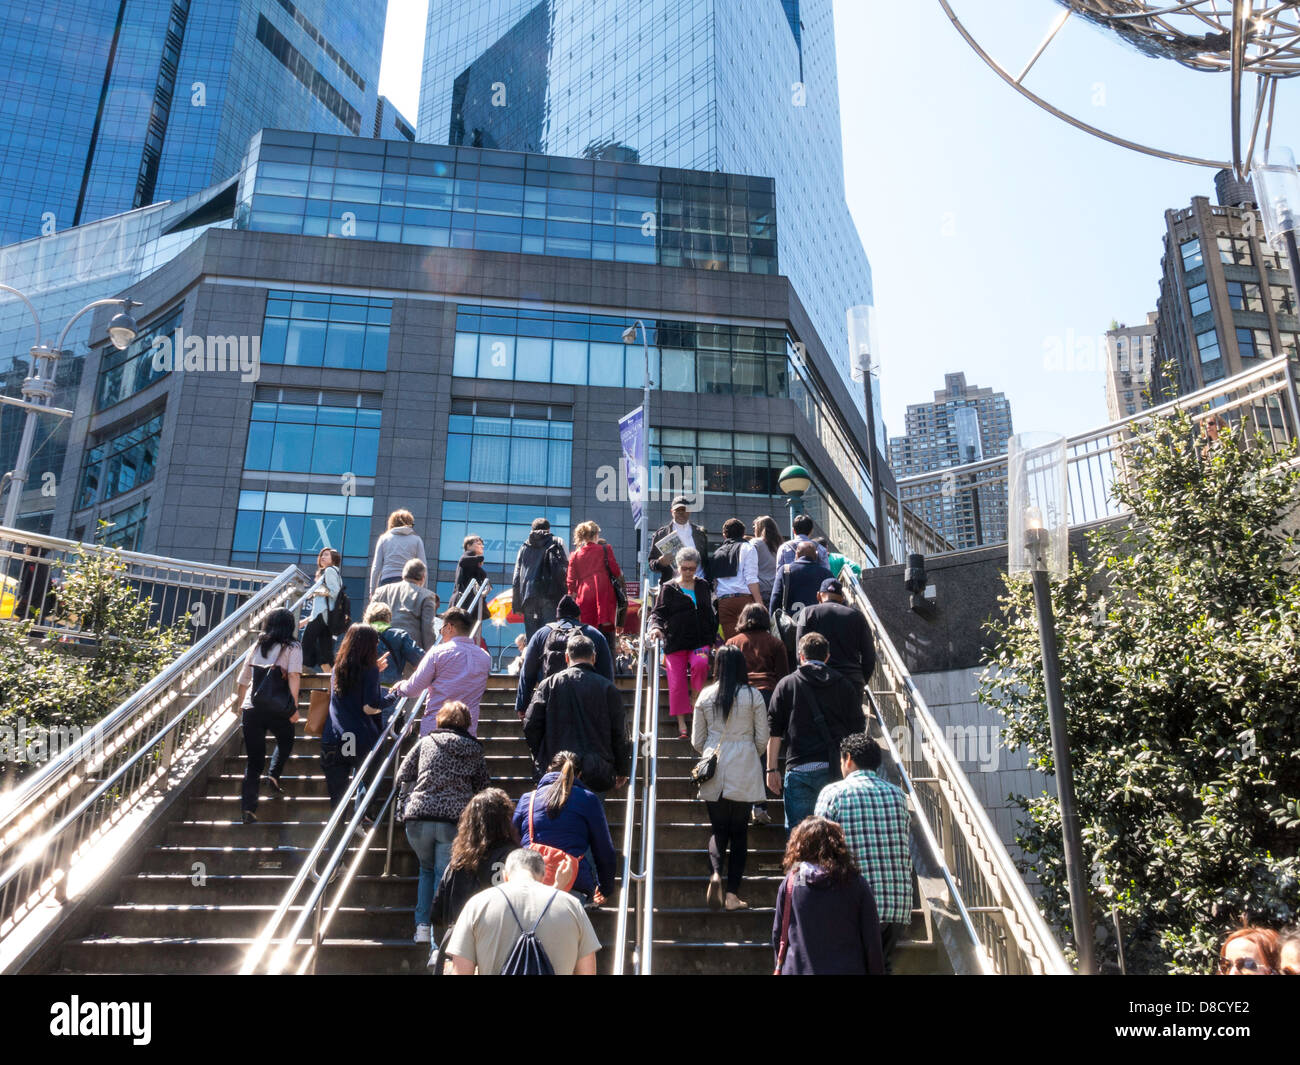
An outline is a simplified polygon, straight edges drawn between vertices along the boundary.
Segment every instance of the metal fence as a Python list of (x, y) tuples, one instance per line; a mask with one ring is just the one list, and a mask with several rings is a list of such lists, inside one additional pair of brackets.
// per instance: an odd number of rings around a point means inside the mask
[[(93, 849), (126, 818), (165, 791), (174, 772), (182, 774), (192, 754), (223, 738), (210, 730), (234, 704), (236, 674), (266, 615), (278, 607), (298, 608), (311, 581), (291, 566), (257, 590), (202, 638), (66, 749), (0, 799), (0, 955), (12, 958), (7, 942), (24, 919), (49, 900), (66, 901), (71, 877), (94, 875)], [(154, 567), (183, 588), (183, 562)], [(233, 729), (238, 719), (231, 713), (228, 724)]]
[[(1277, 452), (1296, 440), (1300, 414), (1297, 400), (1296, 367), (1284, 355), (1210, 387), (1067, 440), (1070, 524), (1080, 525), (1122, 516), (1126, 510), (1113, 495), (1116, 481), (1136, 475), (1131, 441), (1145, 425), (1180, 408), (1189, 411), (1200, 432), (1210, 436), (1223, 426), (1231, 426), (1244, 446)], [(902, 538), (912, 545), (907, 549), (929, 554), (1002, 543), (1006, 540), (1005, 523), (979, 523), (979, 493), (997, 493), (1005, 502), (1007, 465), (1006, 455), (959, 466), (949, 467), (897, 480), (899, 498), (921, 525), (927, 504), (960, 523), (964, 515), (972, 516), (960, 536), (949, 536), (952, 547), (934, 550), (933, 540), (944, 538), (932, 528), (931, 549), (923, 547), (926, 537), (906, 527)]]
[(869, 683), (872, 708), (895, 765), (896, 781), (907, 792), (913, 815), (913, 858), (918, 884), (936, 932), (941, 939), (955, 970), (959, 973), (1036, 974), (1070, 973), (1070, 967), (970, 783), (861, 587), (851, 573), (841, 573), (851, 603), (867, 617), (878, 650), (877, 665)]
[(183, 561), (0, 527), (0, 621), (11, 619), (30, 620), (34, 634), (53, 634), (75, 640), (85, 635), (81, 618), (75, 617), (61, 600), (61, 589), (82, 558), (109, 559), (126, 582), (151, 603), (151, 621), (166, 626), (185, 620), (193, 642), (199, 641), (275, 577), (274, 573)]

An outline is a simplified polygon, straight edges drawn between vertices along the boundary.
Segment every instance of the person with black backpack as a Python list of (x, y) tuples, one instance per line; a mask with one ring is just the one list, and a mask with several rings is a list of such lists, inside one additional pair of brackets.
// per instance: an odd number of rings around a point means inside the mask
[(260, 778), (266, 758), (266, 734), (269, 730), (275, 737), (276, 746), (266, 778), (269, 790), (276, 796), (282, 794), (279, 779), (293, 749), (303, 657), (302, 646), (296, 639), (295, 617), (289, 609), (278, 609), (270, 612), (237, 677), (240, 688), (241, 724), (247, 757), (241, 793), (241, 814), (244, 824), (255, 822)]
[(455, 975), (584, 975), (596, 975), (595, 953), (602, 946), (581, 903), (574, 896), (542, 883), (546, 866), (540, 852), (522, 848), (511, 852), (504, 865), (504, 884), (487, 888), (472, 897), (465, 905), (444, 948)]
[(567, 643), (571, 636), (581, 634), (590, 639), (595, 647), (595, 671), (613, 682), (614, 678), (614, 660), (607, 641), (598, 628), (580, 622), (580, 607), (575, 598), (565, 595), (556, 607), (556, 619), (538, 630), (530, 639), (523, 652), (516, 698), (516, 713), (523, 718), (536, 687), (543, 680), (566, 668)]
[(306, 592), (311, 606), (307, 619), (301, 623), (305, 630), (302, 638), (304, 666), (328, 673), (332, 670), (335, 656), (334, 638), (346, 632), (351, 623), (350, 604), (340, 573), (341, 555), (336, 549), (324, 548), (319, 553), (315, 584)]
[(548, 518), (538, 518), (533, 521), (529, 536), (518, 552), (512, 580), (512, 598), (513, 610), (524, 617), (526, 635), (531, 638), (551, 617), (557, 603), (566, 593), (568, 559), (562, 542), (551, 533)]

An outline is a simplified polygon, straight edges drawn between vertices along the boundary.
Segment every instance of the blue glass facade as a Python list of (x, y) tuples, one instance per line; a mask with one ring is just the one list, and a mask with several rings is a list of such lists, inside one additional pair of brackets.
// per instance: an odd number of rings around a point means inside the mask
[(387, 2), (351, 0), (148, 0), (90, 4), (73, 0), (11, 0), (0, 7), (0, 31), (7, 49), (0, 73), (0, 247), (164, 200), (184, 198), (236, 172), (251, 134), (266, 125), (371, 136)]
[[(789, 276), (861, 412), (863, 387), (850, 378), (845, 317), (847, 307), (873, 302), (870, 269), (844, 198), (832, 0), (574, 0), (451, 1), (430, 5), (418, 127), (418, 139), (432, 143), (471, 143), (564, 156), (629, 159), (653, 165), (771, 176), (782, 216), (781, 272)], [(884, 453), (883, 421), (877, 413), (877, 447)]]
[(486, 152), (392, 141), (356, 141), (336, 136), (267, 130), (252, 141), (240, 180), (237, 225), (252, 230), (527, 253), (761, 273), (777, 273), (777, 229), (772, 184), (769, 179), (506, 152)]

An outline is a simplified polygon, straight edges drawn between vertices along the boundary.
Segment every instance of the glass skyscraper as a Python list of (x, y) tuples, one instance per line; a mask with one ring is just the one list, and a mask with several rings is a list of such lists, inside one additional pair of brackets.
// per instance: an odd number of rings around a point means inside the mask
[(387, 0), (137, 0), (88, 4), (83, 0), (9, 0), (0, 7), (0, 37), (5, 43), (5, 58), (0, 64), (0, 247), (164, 200), (183, 198), (236, 172), (251, 135), (266, 126), (371, 136)]
[[(846, 307), (872, 302), (870, 267), (845, 202), (831, 0), (521, 0), (433, 0), (430, 6), (417, 135), (423, 141), (773, 177), (782, 224), (780, 270), (790, 278), (861, 411), (863, 387), (850, 379), (845, 317)], [(884, 453), (883, 422), (877, 411), (877, 447)]]
[[(0, 280), (21, 289), (37, 306), (48, 343), (72, 314), (93, 299), (114, 295), (221, 218), (229, 226), (230, 208), (222, 201), (204, 218), (192, 218), (182, 201), (238, 173), (251, 136), (266, 126), (372, 137), (379, 112), (377, 86), (387, 0), (137, 0), (97, 3), (80, 0), (9, 0), (0, 6), (0, 31), (6, 47), (0, 76)], [(20, 301), (0, 293), (0, 389), (17, 396), (30, 367), (28, 352), (35, 339), (31, 317)], [(68, 425), (49, 415), (42, 419), (23, 511), (26, 524), (43, 524), (54, 501), (37, 493), (45, 473), (60, 477)], [(88, 315), (75, 325), (58, 369), (55, 406), (72, 405), (91, 320)], [(0, 470), (13, 466), (24, 414), (9, 407), (0, 413)], [(175, 205), (165, 211), (133, 212), (168, 200)]]

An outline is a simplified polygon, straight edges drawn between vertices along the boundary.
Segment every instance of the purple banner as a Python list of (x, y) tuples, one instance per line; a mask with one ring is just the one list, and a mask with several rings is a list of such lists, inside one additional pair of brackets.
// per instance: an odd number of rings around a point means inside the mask
[(627, 490), (635, 524), (639, 526), (646, 497), (646, 475), (647, 469), (646, 438), (643, 407), (637, 407), (619, 420), (619, 427), (623, 458), (626, 469)]

